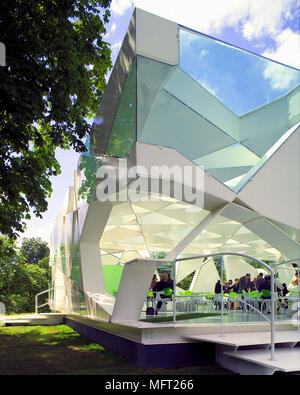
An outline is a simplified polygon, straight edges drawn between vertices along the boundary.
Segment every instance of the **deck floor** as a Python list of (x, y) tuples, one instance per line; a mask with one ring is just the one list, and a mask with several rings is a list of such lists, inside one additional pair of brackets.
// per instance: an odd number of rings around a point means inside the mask
[[(271, 336), (270, 332), (243, 332), (239, 333), (227, 333), (222, 336), (219, 334), (207, 334), (186, 336), (185, 338), (192, 340), (210, 342), (238, 347), (242, 346), (259, 345), (270, 345), (271, 341)], [(300, 342), (300, 332), (296, 331), (276, 331), (275, 334), (275, 344), (284, 343), (295, 343)]]
[(279, 349), (275, 351), (275, 359), (271, 361), (270, 351), (266, 350), (246, 350), (235, 352), (224, 352), (224, 354), (249, 362), (264, 366), (285, 372), (300, 372), (300, 351), (299, 347), (294, 349)]
[[(268, 323), (265, 317), (255, 312), (249, 312), (241, 310), (233, 310), (224, 312), (223, 319), (223, 323)], [(222, 319), (221, 315), (217, 316), (211, 316), (192, 319), (184, 320), (180, 320), (176, 321), (176, 325), (183, 324), (193, 323), (198, 324), (210, 324), (214, 323), (216, 324), (220, 324)], [(284, 314), (279, 314), (275, 316), (275, 322), (280, 323), (288, 323), (292, 322), (290, 317)], [(168, 316), (172, 319), (174, 313), (170, 312), (159, 314), (159, 317), (163, 317)], [(146, 319), (145, 311), (140, 315), (140, 319)], [(271, 314), (266, 314), (266, 317), (271, 321)], [(174, 325), (173, 320), (169, 321), (169, 325)], [(161, 322), (160, 324), (168, 324), (168, 322)], [(218, 311), (213, 311), (213, 313), (220, 312)], [(295, 329), (297, 326), (295, 323)]]

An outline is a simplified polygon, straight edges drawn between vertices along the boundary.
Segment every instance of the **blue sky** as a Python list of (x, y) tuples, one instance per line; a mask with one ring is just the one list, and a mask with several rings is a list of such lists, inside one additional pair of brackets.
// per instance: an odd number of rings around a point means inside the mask
[[(110, 21), (107, 25), (106, 41), (110, 43), (112, 51), (112, 59), (113, 65), (116, 59), (133, 11), (135, 6), (198, 31), (247, 50), (267, 57), (300, 69), (299, 6), (297, 9), (297, 0), (186, 0), (182, 3), (182, 0), (112, 0), (111, 10), (112, 14)], [(48, 201), (48, 209), (41, 220), (33, 216), (31, 220), (27, 222), (27, 230), (20, 237), (40, 237), (48, 242), (50, 233), (68, 187), (73, 186), (74, 178), (74, 172), (79, 156), (71, 150), (67, 151), (57, 150), (57, 158), (61, 166), (62, 173), (58, 176), (51, 179), (53, 191), (52, 196)], [(271, 74), (270, 81), (274, 84), (278, 83)]]

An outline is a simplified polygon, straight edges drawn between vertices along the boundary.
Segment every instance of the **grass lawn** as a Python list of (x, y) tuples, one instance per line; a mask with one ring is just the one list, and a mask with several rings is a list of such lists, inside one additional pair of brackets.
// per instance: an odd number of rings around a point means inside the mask
[(231, 373), (213, 364), (211, 365), (172, 369), (156, 369), (142, 370), (122, 357), (89, 340), (78, 334), (72, 329), (65, 325), (60, 325), (56, 326), (28, 326), (0, 327), (0, 375), (56, 375), (60, 374), (69, 375), (179, 375), (191, 374), (189, 375), (226, 375)]

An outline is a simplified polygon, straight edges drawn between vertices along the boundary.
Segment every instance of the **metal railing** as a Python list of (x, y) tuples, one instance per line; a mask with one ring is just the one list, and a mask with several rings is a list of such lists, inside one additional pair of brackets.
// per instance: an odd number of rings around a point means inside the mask
[[(177, 259), (171, 262), (174, 266), (174, 273), (176, 273), (177, 263), (179, 262), (198, 259), (217, 257), (221, 257), (221, 284), (223, 284), (223, 279), (224, 263), (223, 256), (237, 256), (249, 259), (261, 265), (269, 271), (271, 276), (271, 315), (270, 319), (262, 313), (260, 313), (266, 320), (270, 324), (271, 334), (271, 356), (270, 360), (275, 361), (275, 288), (275, 284), (274, 269), (270, 266), (264, 262), (258, 259), (248, 255), (240, 253), (225, 252), (221, 253), (215, 253)], [(221, 290), (221, 321), (220, 325), (221, 327), (221, 331), (220, 336), (224, 336), (223, 326), (224, 312), (224, 296)], [(174, 281), (173, 290), (174, 297), (173, 298), (173, 323), (176, 324), (176, 281)], [(281, 263), (281, 264), (295, 261), (300, 259), (298, 258), (285, 262)], [(245, 301), (242, 302), (250, 305)], [(298, 274), (299, 272), (299, 264), (298, 266)]]
[[(50, 296), (50, 291), (54, 290), (54, 288), (50, 288), (46, 290), (39, 293), (35, 296), (35, 313), (38, 314), (38, 309), (45, 306), (49, 304), (49, 300), (51, 299)], [(48, 291), (48, 301), (45, 303), (41, 305), (38, 305), (38, 297), (43, 294), (47, 293)]]

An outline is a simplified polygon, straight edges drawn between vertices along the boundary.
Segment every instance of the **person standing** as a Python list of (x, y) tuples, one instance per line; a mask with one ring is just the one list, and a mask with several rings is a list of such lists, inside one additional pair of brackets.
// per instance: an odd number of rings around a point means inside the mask
[(259, 292), (263, 289), (265, 281), (263, 277), (263, 273), (259, 273), (257, 277), (256, 284), (255, 282), (256, 290)]
[(237, 293), (243, 293), (242, 291), (248, 292), (251, 286), (251, 282), (250, 277), (251, 277), (249, 273), (246, 274), (246, 275), (240, 278), (239, 285), (239, 292)]

